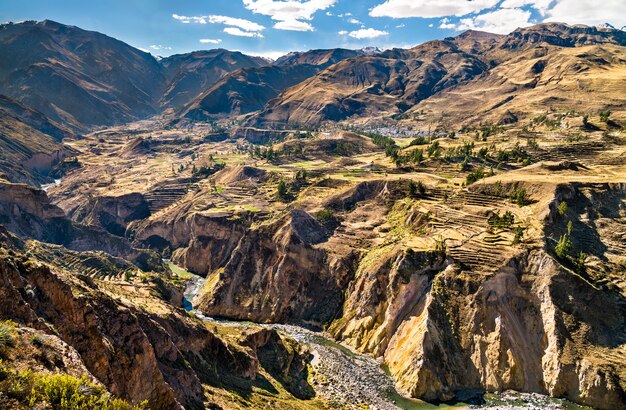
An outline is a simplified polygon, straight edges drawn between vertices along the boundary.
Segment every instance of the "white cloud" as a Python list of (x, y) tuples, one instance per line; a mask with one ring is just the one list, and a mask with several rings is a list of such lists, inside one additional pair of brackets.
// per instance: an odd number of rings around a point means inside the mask
[(539, 11), (543, 16), (547, 10), (554, 1), (555, 0), (504, 0), (500, 7), (503, 8), (517, 8), (525, 6), (531, 6)]
[(334, 5), (337, 0), (310, 0), (306, 1), (294, 0), (287, 0), (283, 1), (273, 0), (243, 0), (244, 7), (254, 13), (269, 16), (278, 23), (274, 24), (274, 28), (283, 30), (306, 31), (313, 31), (314, 27), (305, 21), (311, 21), (315, 13), (321, 10), (325, 10)]
[(576, 24), (597, 25), (607, 22), (617, 27), (621, 27), (626, 25), (626, 2), (623, 0), (604, 0), (601, 4), (595, 0), (557, 0), (556, 5), (546, 12), (547, 18), (545, 21), (555, 21)]
[(226, 27), (223, 31), (228, 34), (235, 36), (244, 37), (257, 37), (262, 38), (264, 37), (261, 33), (257, 32), (253, 32), (242, 30), (236, 27)]
[(413, 17), (432, 18), (450, 16), (463, 16), (472, 13), (476, 13), (495, 6), (502, 0), (388, 0), (383, 3), (376, 6), (368, 13), (373, 17), (381, 17), (404, 18)]
[(220, 39), (200, 39), (199, 42), (203, 44), (219, 44), (223, 41)]
[(222, 24), (228, 27), (224, 28), (224, 32), (232, 35), (250, 37), (263, 37), (260, 32), (264, 30), (265, 27), (257, 23), (248, 20), (218, 15), (194, 16), (185, 16), (173, 14), (173, 18), (186, 24), (192, 23), (201, 24)]
[(390, 34), (388, 32), (370, 28), (367, 29), (362, 29), (350, 32), (349, 36), (356, 39), (371, 39)]
[(458, 31), (469, 30), (478, 30), (501, 34), (507, 34), (520, 27), (525, 27), (533, 24), (530, 22), (531, 12), (523, 9), (516, 8), (514, 9), (499, 9), (495, 11), (468, 18), (462, 18), (458, 24), (451, 23), (449, 19), (445, 18), (441, 20), (439, 27), (443, 29), (453, 29)]
[(149, 48), (156, 51), (169, 50), (173, 49), (171, 48), (173, 47), (158, 45), (150, 45)]
[(275, 29), (294, 31), (315, 31), (314, 27), (310, 24), (304, 21), (294, 20), (290, 20), (288, 21), (281, 21), (277, 22), (274, 26)]
[(402, 28), (406, 27), (406, 25), (402, 23), (402, 24), (397, 25), (394, 27), (398, 28)]
[(344, 36), (348, 34), (348, 31), (344, 30), (342, 30), (337, 33), (341, 36)]
[(348, 21), (349, 23), (359, 25), (363, 24), (362, 22), (354, 18), (350, 18)]

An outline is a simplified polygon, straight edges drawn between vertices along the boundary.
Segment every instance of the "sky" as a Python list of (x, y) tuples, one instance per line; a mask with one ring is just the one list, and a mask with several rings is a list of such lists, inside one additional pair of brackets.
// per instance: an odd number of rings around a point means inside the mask
[(548, 21), (593, 25), (608, 23), (618, 28), (626, 26), (626, 0), (312, 0), (102, 0), (98, 1), (78, 0), (0, 0), (0, 22), (48, 19), (104, 33), (155, 55), (164, 56), (205, 49), (222, 48), (241, 51), (247, 54), (275, 58), (292, 51), (339, 47), (357, 49), (370, 46), (385, 49), (396, 47), (409, 48), (429, 40), (453, 36), (468, 29), (473, 29), (505, 34), (517, 28)]

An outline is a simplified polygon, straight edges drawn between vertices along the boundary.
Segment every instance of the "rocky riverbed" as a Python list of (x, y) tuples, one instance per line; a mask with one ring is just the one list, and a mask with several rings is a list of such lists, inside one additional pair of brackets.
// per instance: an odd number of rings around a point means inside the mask
[[(418, 410), (454, 408), (459, 409), (512, 410), (522, 409), (527, 410), (581, 410), (586, 408), (563, 400), (533, 393), (508, 392), (487, 394), (476, 404), (461, 403), (436, 405), (421, 401), (404, 397), (396, 391), (393, 380), (384, 370), (382, 363), (372, 357), (360, 354), (345, 346), (334, 341), (326, 334), (294, 325), (276, 324), (253, 324), (256, 326), (271, 327), (301, 343), (309, 347), (312, 355), (311, 366), (313, 371), (310, 381), (317, 394), (338, 408), (381, 410)], [(193, 301), (204, 284), (205, 279), (194, 275), (189, 279), (184, 295), (184, 307), (188, 310), (193, 310)], [(253, 325), (249, 323), (217, 319), (205, 316), (201, 312), (195, 311), (197, 316), (207, 321), (225, 326), (244, 327)]]

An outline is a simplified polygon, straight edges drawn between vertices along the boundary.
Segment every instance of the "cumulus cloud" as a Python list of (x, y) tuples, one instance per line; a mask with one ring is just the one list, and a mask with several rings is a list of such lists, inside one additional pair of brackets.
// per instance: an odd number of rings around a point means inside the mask
[(341, 36), (344, 36), (350, 33), (347, 32), (349, 31), (343, 30), (342, 30), (337, 33)]
[(594, 0), (557, 0), (555, 5), (545, 13), (547, 17), (545, 21), (556, 21), (574, 24), (598, 25), (607, 22), (617, 27), (621, 27), (626, 25), (626, 2), (623, 0), (604, 0), (601, 4)]
[(362, 22), (357, 19), (353, 18), (350, 18), (348, 21), (349, 23), (359, 25), (363, 24)]
[(469, 30), (478, 30), (501, 34), (507, 34), (520, 27), (525, 27), (533, 24), (530, 22), (531, 12), (523, 9), (516, 8), (514, 9), (499, 9), (495, 11), (486, 13), (473, 17), (461, 19), (457, 25), (453, 23), (447, 18), (442, 19), (439, 27), (443, 29), (453, 29), (458, 31)]
[(356, 39), (371, 39), (390, 34), (388, 32), (371, 28), (361, 29), (349, 32), (349, 36)]
[(312, 21), (314, 13), (321, 10), (325, 10), (334, 5), (337, 0), (310, 0), (306, 1), (294, 0), (287, 0), (283, 1), (275, 0), (243, 0), (244, 7), (254, 13), (269, 16), (277, 22), (274, 26), (275, 29), (298, 31), (313, 31), (314, 27), (306, 21)]
[(203, 44), (219, 44), (223, 41), (220, 39), (200, 39), (199, 42)]
[(185, 16), (173, 14), (172, 17), (181, 22), (187, 24), (193, 23), (200, 24), (222, 24), (227, 26), (224, 30), (225, 33), (237, 36), (252, 37), (264, 37), (261, 33), (265, 28), (265, 27), (257, 23), (248, 20), (218, 15), (194, 16)]
[(491, 8), (497, 5), (502, 0), (387, 0), (387, 1), (372, 8), (369, 14), (373, 17), (381, 17), (404, 18), (413, 17), (432, 18), (450, 16), (463, 16), (472, 13), (477, 13), (483, 10)]

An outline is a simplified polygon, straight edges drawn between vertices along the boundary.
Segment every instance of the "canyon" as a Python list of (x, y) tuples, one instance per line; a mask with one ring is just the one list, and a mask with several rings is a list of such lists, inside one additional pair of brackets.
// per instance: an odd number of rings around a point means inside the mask
[(47, 20), (0, 25), (0, 55), (14, 56), (0, 68), (0, 135), (0, 408), (31, 408), (39, 384), (56, 374), (80, 384), (82, 391), (98, 391), (109, 408), (189, 409), (446, 408), (626, 408), (626, 33), (620, 30), (548, 22), (501, 35), (473, 31), (407, 48), (373, 52), (339, 49), (291, 53), (273, 62), (220, 48), (158, 59), (111, 37)]

